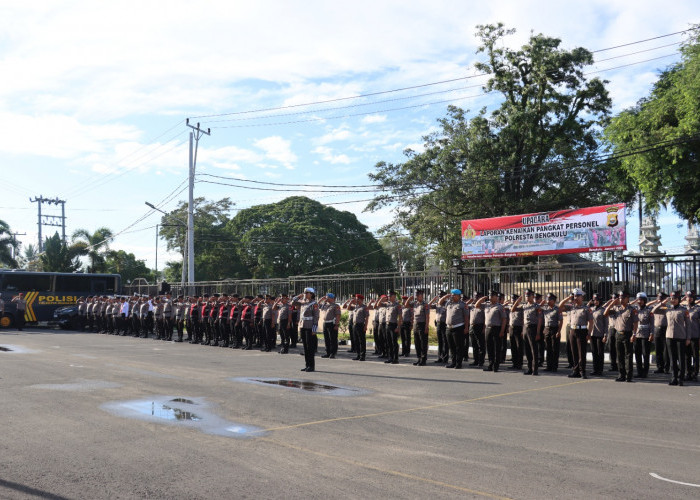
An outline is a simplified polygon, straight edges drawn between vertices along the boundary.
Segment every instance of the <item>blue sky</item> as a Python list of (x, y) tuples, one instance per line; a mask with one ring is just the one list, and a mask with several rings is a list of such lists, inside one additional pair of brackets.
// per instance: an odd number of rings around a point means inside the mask
[[(226, 1), (22, 2), (0, 1), (0, 163), (2, 167), (0, 218), (8, 222), (23, 243), (37, 243), (36, 205), (28, 200), (37, 196), (66, 199), (67, 232), (106, 226), (119, 234), (110, 246), (132, 252), (153, 268), (155, 253), (155, 225), (161, 217), (144, 206), (147, 200), (167, 211), (186, 198), (187, 154), (187, 116), (213, 131), (200, 142), (196, 195), (216, 200), (228, 195), (240, 209), (302, 193), (325, 203), (339, 203), (336, 208), (352, 211), (373, 231), (392, 219), (390, 210), (374, 213), (362, 212), (371, 194), (349, 189), (347, 193), (312, 193), (260, 191), (206, 183), (223, 181), (210, 175), (286, 183), (363, 185), (377, 161), (400, 162), (404, 148), (421, 149), (421, 137), (432, 131), (450, 103), (473, 110), (494, 105), (493, 97), (483, 95), (473, 63), (478, 60), (475, 25), (501, 21), (518, 30), (506, 43), (514, 47), (523, 43), (531, 31), (561, 38), (565, 48), (580, 46), (597, 50), (680, 31), (700, 21), (700, 10), (695, 1), (494, 1), (490, 2), (454, 1)], [(659, 71), (677, 60), (678, 35), (598, 53), (590, 71), (608, 80), (616, 112), (646, 96)], [(661, 213), (663, 247), (671, 253), (682, 249), (684, 232), (674, 214)], [(409, 90), (309, 106), (305, 104), (455, 79), (461, 80)], [(636, 247), (636, 215), (628, 219), (629, 249)], [(159, 267), (163, 268), (165, 244), (160, 242)], [(285, 108), (266, 112), (242, 113), (266, 108)]]

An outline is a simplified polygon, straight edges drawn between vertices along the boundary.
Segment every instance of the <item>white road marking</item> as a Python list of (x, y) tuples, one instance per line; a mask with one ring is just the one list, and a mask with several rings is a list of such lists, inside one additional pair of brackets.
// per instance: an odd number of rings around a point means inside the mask
[(700, 484), (696, 484), (678, 481), (670, 479), (665, 478), (655, 473), (649, 473), (652, 477), (665, 481), (672, 483), (688, 486), (700, 488)]

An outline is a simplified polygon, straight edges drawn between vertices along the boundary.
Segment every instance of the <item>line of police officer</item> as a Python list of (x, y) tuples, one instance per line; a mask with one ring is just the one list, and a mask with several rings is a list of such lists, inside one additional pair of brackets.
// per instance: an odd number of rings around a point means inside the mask
[[(444, 363), (449, 368), (462, 369), (471, 342), (474, 360), (470, 365), (497, 372), (506, 360), (507, 339), (510, 343), (512, 368), (528, 375), (538, 375), (540, 368), (552, 372), (558, 372), (561, 335), (567, 331), (567, 355), (572, 378), (587, 378), (586, 359), (589, 342), (593, 357), (593, 375), (603, 375), (605, 345), (609, 346), (611, 371), (619, 371), (618, 381), (633, 381), (632, 356), (636, 361), (638, 379), (648, 377), (651, 348), (655, 344), (657, 373), (673, 373), (671, 385), (683, 385), (684, 380), (697, 380), (700, 330), (700, 306), (695, 304), (695, 292), (663, 294), (651, 303), (642, 291), (631, 303), (629, 292), (619, 292), (606, 302), (597, 294), (584, 304), (584, 292), (578, 289), (558, 303), (555, 295), (542, 296), (528, 289), (523, 296), (513, 295), (508, 302), (503, 294), (492, 290), (487, 296), (476, 292), (468, 299), (457, 289), (441, 293), (428, 302), (420, 289), (413, 296), (400, 296), (394, 291), (365, 303), (365, 297), (358, 293), (340, 306), (331, 292), (317, 301), (314, 288), (306, 288), (303, 293), (290, 298), (288, 294), (248, 296), (217, 294), (174, 299), (168, 294), (161, 297), (91, 297), (79, 300), (79, 316), (82, 328), (97, 332), (172, 340), (175, 329), (177, 342), (246, 349), (259, 348), (270, 353), (275, 348), (279, 334), (282, 354), (297, 346), (299, 331), (306, 361), (304, 371), (314, 371), (318, 325), (321, 318), (326, 351), (322, 358), (336, 358), (338, 350), (338, 332), (342, 308), (350, 311), (348, 324), (354, 360), (365, 361), (367, 354), (366, 338), (371, 310), (375, 311), (372, 330), (376, 356), (386, 359), (385, 363), (399, 364), (399, 357), (409, 357), (412, 341), (416, 351), (416, 366), (427, 365), (430, 310), (435, 310), (435, 325), (438, 337), (437, 363)], [(565, 311), (568, 319), (567, 329), (562, 315)], [(523, 355), (527, 358), (527, 368), (523, 369)]]

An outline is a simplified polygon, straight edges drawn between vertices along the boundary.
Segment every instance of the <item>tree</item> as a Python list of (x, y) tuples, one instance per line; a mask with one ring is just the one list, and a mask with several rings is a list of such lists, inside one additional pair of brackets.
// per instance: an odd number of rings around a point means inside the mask
[(661, 206), (671, 205), (675, 212), (690, 223), (700, 223), (700, 180), (698, 163), (700, 156), (700, 32), (697, 25), (691, 39), (681, 47), (681, 61), (664, 71), (653, 87), (649, 96), (640, 100), (635, 107), (624, 111), (612, 119), (604, 134), (612, 146), (613, 152), (622, 156), (611, 165), (616, 175), (624, 181), (615, 185), (618, 190), (630, 185), (636, 185), (644, 198), (647, 212), (654, 212)]
[(105, 272), (120, 274), (124, 283), (130, 282), (139, 277), (144, 278), (149, 281), (154, 280), (154, 274), (152, 270), (148, 268), (143, 260), (137, 260), (133, 253), (128, 253), (123, 250), (112, 251), (106, 256), (105, 265)]
[(392, 227), (381, 231), (382, 235), (378, 241), (384, 250), (391, 258), (394, 264), (394, 269), (400, 272), (413, 271), (420, 271), (425, 269), (427, 265), (426, 260), (427, 256), (424, 250), (425, 246), (418, 244), (415, 239), (404, 234)]
[(39, 258), (39, 254), (38, 247), (32, 244), (29, 244), (24, 247), (19, 260), (19, 264), (21, 268), (27, 270), (34, 271), (38, 270), (40, 265)]
[(18, 244), (8, 224), (4, 221), (0, 220), (0, 265), (12, 268), (17, 268), (18, 264), (16, 260), (13, 256), (17, 250)]
[(96, 273), (102, 273), (106, 272), (106, 268), (105, 259), (109, 252), (109, 242), (112, 238), (113, 234), (111, 230), (105, 227), (101, 227), (91, 234), (87, 229), (79, 229), (74, 232), (72, 236), (72, 241), (71, 250), (79, 255), (87, 256), (89, 261), (87, 272)]
[(391, 266), (391, 260), (374, 236), (359, 222), (354, 214), (328, 207), (306, 197), (290, 197), (276, 203), (256, 206), (239, 212), (227, 225), (227, 231), (234, 241), (240, 241), (239, 251), (242, 260), (256, 278), (273, 277), (318, 273), (335, 273), (385, 270)]
[(436, 257), (446, 262), (460, 254), (460, 220), (579, 207), (613, 200), (607, 186), (605, 167), (592, 161), (598, 153), (597, 134), (608, 119), (611, 103), (604, 82), (596, 78), (587, 80), (582, 69), (593, 62), (593, 53), (583, 48), (563, 50), (559, 39), (534, 34), (519, 51), (504, 47), (503, 39), (512, 32), (500, 24), (478, 26), (477, 36), (482, 40), (478, 53), (485, 53), (486, 61), (476, 64), (476, 69), (491, 76), (483, 89), (500, 97), (500, 105), (489, 113), (485, 107), (469, 119), (465, 110), (450, 105), (447, 117), (439, 120), (440, 130), (424, 138), (425, 152), (404, 151), (407, 161), (399, 164), (379, 162), (370, 177), (385, 189), (367, 208), (374, 211), (390, 203), (397, 203), (395, 222), (407, 228), (413, 236), (435, 243)]
[(76, 272), (81, 266), (78, 256), (77, 250), (67, 247), (56, 231), (53, 237), (45, 239), (44, 251), (39, 258), (41, 265), (42, 271), (49, 272)]
[[(250, 278), (250, 273), (241, 262), (238, 254), (238, 243), (226, 230), (233, 204), (229, 198), (224, 198), (218, 201), (208, 201), (200, 196), (194, 200), (194, 228), (195, 280), (201, 281), (219, 280), (225, 278)], [(168, 250), (175, 250), (182, 254), (186, 239), (187, 204), (181, 201), (177, 208), (161, 218), (160, 236), (166, 239)], [(168, 281), (181, 281), (182, 262), (166, 262), (165, 276)]]

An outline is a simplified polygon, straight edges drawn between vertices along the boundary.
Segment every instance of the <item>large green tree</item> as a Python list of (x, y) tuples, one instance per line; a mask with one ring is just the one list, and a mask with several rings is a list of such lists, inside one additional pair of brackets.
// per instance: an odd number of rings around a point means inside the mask
[(87, 256), (89, 263), (87, 267), (87, 272), (96, 273), (102, 273), (106, 272), (106, 258), (110, 251), (109, 247), (109, 243), (113, 236), (112, 231), (105, 227), (101, 227), (91, 233), (85, 229), (77, 229), (72, 236), (72, 241), (71, 250), (81, 256)]
[(352, 213), (325, 206), (306, 197), (289, 197), (277, 203), (256, 206), (239, 212), (228, 224), (227, 229), (233, 240), (240, 242), (239, 251), (243, 262), (256, 278), (271, 277), (283, 277), (313, 273), (320, 274), (387, 270), (392, 267), (391, 260), (377, 240)]
[(498, 99), (495, 107), (482, 109), (470, 117), (466, 111), (454, 106), (449, 107), (447, 117), (439, 120), (440, 130), (424, 138), (424, 152), (405, 151), (406, 162), (397, 164), (379, 162), (370, 177), (385, 189), (369, 206), (372, 211), (388, 204), (398, 203), (395, 223), (402, 225), (415, 236), (433, 243), (437, 258), (446, 262), (460, 253), (460, 220), (578, 207), (612, 200), (606, 187), (607, 177), (604, 166), (592, 161), (600, 151), (597, 136), (609, 116), (611, 102), (603, 81), (584, 77), (583, 68), (593, 62), (593, 53), (583, 48), (563, 49), (560, 39), (531, 34), (528, 42), (518, 50), (507, 49), (504, 39), (513, 32), (500, 24), (478, 26), (477, 35), (482, 42), (478, 52), (486, 56), (475, 68), (491, 76), (483, 89)]
[[(194, 220), (195, 280), (200, 281), (218, 280), (225, 278), (250, 278), (250, 273), (240, 260), (238, 251), (239, 247), (238, 243), (226, 229), (234, 205), (228, 197), (217, 201), (209, 201), (201, 197), (195, 199), (193, 216)], [(177, 208), (161, 218), (160, 236), (166, 239), (168, 250), (174, 250), (182, 254), (186, 239), (187, 204), (181, 201)], [(174, 261), (166, 263), (165, 276), (168, 281), (180, 281), (182, 261)]]
[(47, 272), (73, 272), (78, 270), (81, 266), (76, 249), (70, 248), (66, 246), (57, 231), (53, 236), (46, 239), (44, 245), (44, 250), (39, 258), (41, 266), (41, 270)]
[(111, 251), (106, 257), (105, 262), (105, 268), (107, 273), (113, 273), (120, 274), (124, 283), (130, 282), (137, 278), (144, 278), (151, 282), (155, 277), (153, 271), (147, 267), (143, 260), (138, 260), (133, 253), (128, 253), (122, 250)]
[(18, 264), (16, 260), (13, 256), (15, 251), (17, 251), (18, 245), (10, 227), (5, 221), (0, 220), (0, 266), (6, 266), (12, 268), (17, 268)]
[(669, 204), (677, 214), (691, 223), (700, 222), (700, 86), (700, 32), (696, 27), (690, 39), (681, 48), (681, 61), (664, 71), (653, 87), (649, 96), (640, 100), (635, 107), (624, 111), (612, 119), (605, 131), (606, 138), (611, 142), (614, 152), (620, 157), (612, 165), (615, 173), (625, 181), (616, 185), (623, 195), (628, 195), (625, 189), (632, 185), (639, 189), (646, 203), (646, 210), (651, 212)]

